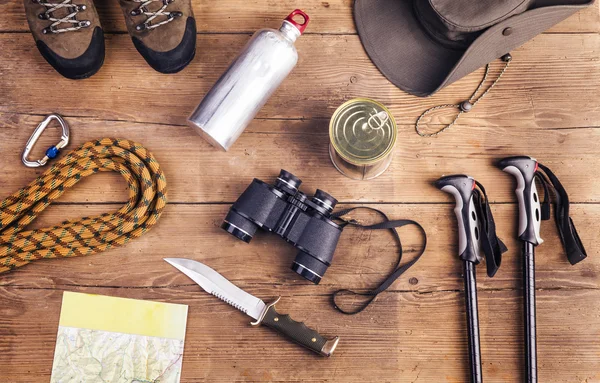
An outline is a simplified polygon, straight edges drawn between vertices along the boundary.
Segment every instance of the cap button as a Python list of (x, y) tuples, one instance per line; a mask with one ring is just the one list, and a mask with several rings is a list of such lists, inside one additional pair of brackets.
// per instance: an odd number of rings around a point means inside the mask
[(466, 100), (467, 101), (464, 101), (459, 105), (462, 112), (469, 112), (472, 108), (473, 105), (472, 104), (470, 101)]
[(513, 29), (509, 27), (508, 27), (504, 29), (502, 33), (504, 36), (508, 36), (512, 34), (513, 33)]

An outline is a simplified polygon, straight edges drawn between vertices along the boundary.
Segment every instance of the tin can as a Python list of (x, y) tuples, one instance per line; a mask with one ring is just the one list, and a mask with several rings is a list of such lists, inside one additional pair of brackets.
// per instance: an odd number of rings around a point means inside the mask
[(397, 137), (397, 126), (392, 114), (385, 106), (376, 101), (364, 98), (357, 98), (348, 101), (337, 108), (330, 121), (329, 129), (330, 141), (329, 152), (332, 163), (341, 173), (350, 178), (363, 180), (372, 179), (382, 174), (390, 166)]

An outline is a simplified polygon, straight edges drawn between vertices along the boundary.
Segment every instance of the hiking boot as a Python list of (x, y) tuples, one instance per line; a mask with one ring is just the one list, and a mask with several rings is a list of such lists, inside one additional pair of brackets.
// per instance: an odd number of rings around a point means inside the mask
[(121, 7), (124, 13), (126, 24), (134, 45), (138, 51), (152, 68), (161, 73), (175, 73), (186, 67), (194, 59), (196, 43), (196, 25), (190, 0), (120, 0)]
[(81, 79), (89, 77), (98, 71), (103, 64), (105, 51), (103, 31), (100, 24), (97, 12), (92, 0), (23, 0), (29, 25), (39, 51), (49, 64), (62, 75), (70, 79)]

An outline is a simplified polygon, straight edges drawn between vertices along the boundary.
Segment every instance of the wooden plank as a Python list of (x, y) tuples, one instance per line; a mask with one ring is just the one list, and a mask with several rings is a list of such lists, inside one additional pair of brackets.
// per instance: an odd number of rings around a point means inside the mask
[[(478, 266), (478, 278), (484, 377), (491, 382), (523, 382), (522, 341), (521, 255), (515, 236), (517, 210), (511, 177), (494, 168), (493, 161), (506, 155), (529, 154), (552, 168), (570, 192), (573, 217), (590, 257), (574, 267), (566, 261), (553, 222), (542, 223), (543, 244), (536, 251), (539, 368), (541, 382), (600, 382), (600, 287), (597, 232), (600, 211), (598, 141), (600, 113), (597, 103), (600, 86), (600, 2), (568, 19), (513, 52), (514, 61), (498, 86), (449, 132), (435, 139), (423, 139), (414, 134), (414, 121), (421, 112), (431, 106), (464, 100), (478, 85), (483, 69), (427, 99), (412, 97), (391, 85), (366, 57), (352, 22), (352, 0), (303, 0), (301, 7), (313, 17), (307, 35), (297, 41), (301, 62), (228, 154), (213, 149), (185, 124), (185, 118), (256, 29), (278, 26), (283, 16), (299, 5), (291, 1), (194, 1), (199, 34), (197, 59), (180, 75), (162, 76), (148, 67), (130, 43), (117, 0), (97, 4), (108, 37), (105, 67), (91, 79), (75, 82), (63, 79), (43, 60), (33, 45), (20, 1), (0, 1), (0, 77), (0, 199), (28, 183), (44, 169), (25, 169), (19, 159), (24, 143), (45, 113), (58, 112), (66, 116), (72, 127), (71, 149), (83, 142), (105, 136), (126, 137), (143, 143), (156, 154), (168, 177), (171, 202), (157, 228), (123, 248), (90, 257), (42, 261), (0, 276), (0, 367), (0, 382), (49, 381), (62, 291), (67, 290), (190, 304), (190, 311), (182, 382), (282, 381), (315, 382), (464, 382), (468, 380), (461, 265), (456, 256), (456, 225), (450, 197), (430, 185), (441, 174), (470, 173), (487, 187), (500, 235), (509, 246), (499, 273), (492, 279), (485, 276), (485, 265)], [(424, 225), (429, 239), (427, 254), (365, 312), (352, 318), (338, 313), (330, 305), (330, 294), (339, 288), (366, 289), (374, 287), (393, 268), (397, 249), (390, 234), (346, 228), (331, 267), (320, 285), (314, 286), (288, 269), (297, 251), (276, 236), (259, 233), (248, 246), (218, 228), (230, 205), (254, 177), (271, 182), (282, 166), (301, 177), (306, 193), (322, 187), (348, 206), (370, 201), (394, 218), (415, 218)], [(357, 95), (374, 98), (389, 106), (399, 124), (399, 139), (391, 169), (375, 181), (349, 181), (334, 169), (328, 157), (328, 119), (339, 104)], [(205, 293), (163, 260), (167, 256), (190, 257), (207, 263), (243, 288), (266, 300), (282, 295), (278, 309), (328, 335), (340, 335), (343, 341), (331, 360), (319, 358), (263, 328), (250, 328), (247, 317)], [(118, 175), (102, 174), (85, 180), (41, 216), (34, 226), (48, 226), (64, 219), (116, 210), (126, 198), (125, 185)], [(417, 254), (422, 240), (416, 228), (403, 228), (401, 232), (406, 261)], [(59, 136), (56, 130), (49, 130), (36, 149), (36, 157)], [(452, 114), (433, 117), (434, 128), (452, 120)]]
[[(66, 287), (70, 290), (133, 298), (183, 303), (190, 305), (183, 363), (182, 382), (282, 381), (303, 382), (416, 382), (464, 382), (468, 379), (463, 295), (459, 292), (441, 292), (423, 295), (407, 292), (391, 294), (367, 312), (351, 317), (336, 313), (330, 308), (327, 296), (297, 295), (283, 298), (278, 309), (308, 323), (326, 335), (338, 334), (341, 338), (339, 348), (330, 359), (318, 357), (289, 342), (267, 329), (250, 327), (248, 318), (227, 305), (193, 287), (172, 285), (164, 288), (123, 289)], [(543, 290), (538, 293), (538, 340), (539, 380), (556, 383), (581, 381), (599, 382), (600, 352), (598, 318), (600, 314), (600, 290)], [(47, 381), (51, 370), (62, 290), (30, 289), (0, 287), (0, 332), (0, 364), (11, 367), (2, 369), (3, 381), (31, 383), (33, 375), (40, 381)], [(479, 291), (483, 371), (486, 380), (493, 382), (523, 381), (521, 301), (519, 291)], [(176, 284), (177, 277), (168, 282)]]
[[(250, 33), (265, 27), (278, 28), (283, 18), (292, 10), (298, 7), (300, 3), (290, 0), (268, 2), (256, 0), (245, 1), (243, 8), (237, 0), (222, 0), (218, 2), (206, 2), (195, 0), (192, 2), (195, 13), (199, 33)], [(300, 6), (311, 17), (310, 26), (306, 33), (326, 33), (349, 34), (356, 33), (352, 13), (353, 0), (304, 0)], [(596, 33), (600, 31), (598, 4), (583, 10), (552, 28), (549, 33)], [(0, 13), (6, 16), (0, 20), (0, 32), (13, 31), (25, 32), (29, 30), (21, 1), (2, 1), (0, 5)], [(117, 0), (110, 0), (96, 3), (103, 27), (108, 32), (126, 32), (124, 19)]]
[[(303, 179), (303, 190), (312, 194), (317, 187), (325, 190), (343, 202), (451, 202), (451, 197), (435, 188), (431, 183), (444, 174), (466, 173), (475, 177), (486, 186), (491, 201), (516, 203), (514, 178), (493, 166), (495, 161), (505, 156), (523, 154), (532, 155), (551, 168), (559, 177), (568, 191), (572, 202), (600, 203), (600, 192), (595, 182), (600, 176), (600, 159), (597, 154), (600, 130), (595, 128), (567, 129), (549, 129), (536, 127), (530, 122), (513, 126), (458, 126), (436, 139), (424, 139), (418, 136), (410, 125), (400, 125), (398, 142), (390, 169), (380, 177), (369, 181), (350, 180), (339, 173), (330, 162), (328, 151), (328, 119), (296, 120), (255, 120), (229, 152), (222, 152), (211, 147), (191, 128), (184, 126), (124, 122), (68, 117), (71, 126), (72, 142), (67, 149), (72, 150), (81, 143), (104, 137), (123, 137), (142, 143), (154, 153), (167, 175), (170, 202), (234, 202), (254, 177), (272, 183), (282, 167)], [(0, 112), (0, 139), (2, 151), (0, 158), (0, 199), (26, 185), (43, 172), (44, 168), (30, 169), (21, 165), (20, 156), (27, 139), (42, 117)], [(97, 174), (86, 179), (62, 197), (61, 202), (114, 202), (126, 200), (126, 184), (117, 174)], [(42, 138), (31, 158), (42, 158), (44, 149), (58, 141), (58, 129), (50, 129)]]
[[(125, 247), (89, 257), (55, 260), (41, 260), (12, 272), (0, 276), (0, 285), (28, 288), (58, 289), (76, 285), (109, 287), (120, 286), (131, 288), (178, 285), (190, 286), (194, 284), (161, 259), (168, 257), (186, 257), (203, 261), (243, 287), (265, 296), (298, 294), (326, 296), (341, 288), (362, 289), (374, 288), (389, 274), (397, 261), (398, 250), (389, 232), (364, 231), (353, 228), (345, 229), (328, 272), (318, 286), (312, 285), (289, 269), (297, 251), (277, 236), (259, 231), (250, 244), (239, 241), (222, 230), (220, 226), (228, 210), (229, 205), (169, 205), (157, 227), (143, 237), (132, 242)], [(425, 294), (435, 291), (454, 291), (462, 289), (462, 266), (457, 257), (457, 239), (456, 222), (450, 205), (416, 204), (378, 206), (395, 219), (412, 218), (422, 223), (428, 235), (429, 245), (421, 260), (393, 285), (393, 290), (419, 292)], [(600, 250), (596, 237), (595, 223), (600, 219), (600, 205), (575, 205), (571, 212), (590, 257), (575, 266), (571, 266), (563, 253), (554, 224), (546, 221), (542, 226), (542, 236), (546, 242), (537, 248), (537, 287), (541, 289), (600, 289), (600, 259), (595, 256)], [(480, 289), (519, 289), (521, 285), (521, 249), (516, 240), (516, 206), (501, 204), (493, 207), (498, 233), (510, 250), (504, 255), (501, 269), (493, 279), (485, 276), (485, 265), (478, 267)], [(118, 205), (69, 205), (50, 207), (39, 219), (38, 226), (47, 227), (68, 218), (73, 219), (117, 210)], [(406, 262), (417, 255), (422, 246), (422, 237), (416, 228), (409, 227), (400, 230)], [(375, 217), (358, 213), (351, 216), (369, 221)], [(359, 302), (343, 301), (349, 305)]]
[[(5, 95), (0, 111), (37, 114), (59, 112), (66, 115), (94, 117), (104, 119), (184, 125), (187, 117), (247, 40), (246, 35), (198, 35), (198, 44), (203, 53), (180, 75), (170, 76), (159, 74), (146, 65), (125, 34), (108, 36), (109, 49), (103, 69), (90, 79), (75, 83), (58, 75), (30, 45), (30, 37), (24, 34), (0, 34), (3, 53), (0, 62), (3, 80), (0, 84), (0, 93)], [(596, 59), (600, 53), (600, 35), (551, 35), (540, 35), (513, 53), (515, 58), (510, 68), (498, 86), (458, 125), (512, 127), (527, 123), (546, 128), (597, 127), (600, 116), (596, 103), (600, 81), (600, 62)], [(417, 98), (401, 91), (386, 80), (373, 65), (364, 52), (357, 36), (307, 36), (299, 42), (300, 60), (298, 66), (259, 113), (258, 118), (282, 118), (287, 119), (328, 118), (343, 101), (359, 96), (374, 98), (388, 105), (399, 123), (412, 124), (425, 109), (435, 105), (458, 102), (472, 93), (481, 79), (482, 69), (429, 98)], [(448, 123), (453, 116), (446, 114), (440, 118), (434, 118), (433, 123)], [(496, 72), (501, 67), (498, 61), (495, 65)]]

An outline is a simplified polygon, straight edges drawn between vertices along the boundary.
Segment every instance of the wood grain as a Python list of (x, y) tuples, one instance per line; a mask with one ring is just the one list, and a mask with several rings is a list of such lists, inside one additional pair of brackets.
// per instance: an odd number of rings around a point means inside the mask
[[(376, 287), (393, 268), (398, 258), (398, 249), (390, 233), (346, 228), (343, 233), (331, 267), (319, 285), (315, 287), (289, 269), (297, 251), (275, 235), (260, 231), (249, 245), (224, 232), (220, 227), (230, 205), (169, 205), (157, 227), (140, 239), (132, 242), (125, 247), (94, 256), (61, 260), (42, 260), (2, 276), (0, 286), (16, 286), (24, 288), (58, 289), (73, 285), (110, 287), (121, 286), (129, 288), (193, 284), (183, 274), (171, 273), (173, 268), (161, 259), (168, 257), (187, 257), (205, 262), (241, 286), (256, 289), (254, 293), (268, 296), (281, 295), (327, 295), (339, 288), (365, 289)], [(462, 289), (461, 265), (457, 257), (457, 242), (456, 223), (451, 205), (402, 204), (378, 206), (394, 219), (411, 218), (418, 220), (428, 233), (429, 245), (421, 260), (393, 285), (393, 290), (418, 292), (425, 294), (436, 291), (454, 291)], [(600, 205), (574, 205), (571, 212), (590, 257), (575, 266), (569, 264), (563, 252), (553, 222), (543, 222), (541, 235), (547, 241), (537, 248), (537, 287), (541, 289), (600, 289), (600, 260), (595, 256), (600, 250), (594, 239), (596, 235), (594, 223), (600, 219)], [(501, 269), (493, 279), (486, 276), (484, 266), (478, 267), (479, 287), (483, 289), (519, 289), (521, 279), (520, 246), (516, 239), (516, 206), (501, 204), (493, 207), (499, 235), (511, 250), (504, 255)], [(117, 210), (119, 205), (78, 205), (53, 206), (44, 212), (36, 226), (47, 227), (66, 219), (93, 215)], [(400, 230), (404, 251), (404, 260), (408, 261), (420, 252), (423, 240), (418, 230), (412, 226)], [(358, 212), (350, 217), (373, 223), (376, 217)], [(70, 272), (64, 274), (64, 268), (68, 265)]]
[[(0, 111), (39, 114), (57, 112), (67, 116), (95, 117), (107, 120), (119, 120), (178, 125), (185, 125), (187, 117), (248, 39), (246, 35), (199, 35), (197, 45), (199, 50), (198, 57), (178, 76), (164, 76), (147, 66), (126, 35), (108, 35), (105, 64), (96, 75), (75, 87), (72, 80), (63, 78), (51, 68), (31, 45), (31, 37), (24, 34), (0, 33), (0, 44), (3, 48), (0, 64), (3, 80), (0, 84), (0, 94), (5, 95)], [(600, 83), (600, 34), (550, 34), (538, 36), (513, 53), (514, 60), (501, 82), (455, 129), (466, 126), (512, 127), (527, 124), (542, 128), (564, 128), (597, 127), (600, 116), (595, 97)], [(318, 118), (328, 119), (341, 103), (357, 96), (375, 98), (389, 107), (399, 124), (412, 124), (424, 110), (434, 105), (459, 102), (472, 94), (481, 79), (482, 69), (426, 99), (408, 95), (389, 83), (372, 64), (363, 49), (357, 36), (327, 36), (311, 35), (298, 40), (299, 64), (259, 113), (258, 117), (293, 119)], [(451, 115), (433, 118), (433, 123), (451, 122)], [(49, 97), (46, 93), (50, 86), (57, 97)], [(496, 61), (495, 70), (499, 70), (501, 65)], [(45, 94), (43, 103), (37, 98)]]
[[(270, 182), (274, 181), (282, 167), (303, 179), (303, 190), (311, 194), (317, 187), (326, 190), (342, 202), (432, 202), (451, 203), (451, 197), (432, 186), (433, 181), (445, 174), (468, 173), (485, 185), (493, 202), (516, 203), (514, 178), (496, 168), (493, 163), (504, 156), (523, 154), (532, 155), (551, 168), (565, 185), (572, 202), (600, 202), (600, 192), (595, 181), (600, 175), (600, 159), (597, 154), (600, 130), (593, 128), (569, 129), (542, 129), (528, 124), (504, 127), (459, 127), (434, 140), (424, 139), (415, 134), (411, 125), (401, 125), (391, 169), (376, 179), (367, 182), (351, 180), (343, 176), (332, 166), (328, 152), (328, 121), (321, 119), (293, 120), (255, 120), (228, 153), (211, 148), (192, 128), (185, 126), (125, 122), (69, 117), (73, 139), (67, 150), (87, 141), (104, 137), (123, 137), (142, 143), (154, 153), (165, 172), (169, 185), (169, 201), (180, 203), (234, 202), (254, 177)], [(5, 143), (0, 161), (2, 187), (0, 194), (2, 198), (26, 185), (44, 170), (24, 168), (19, 159), (25, 142), (42, 117), (7, 113), (0, 113), (0, 141)], [(73, 190), (65, 194), (60, 202), (114, 202), (127, 200), (125, 182), (117, 174), (99, 174), (83, 181)], [(57, 128), (47, 132), (30, 158), (41, 158), (46, 147), (55, 143), (60, 135)]]
[[(487, 187), (500, 236), (510, 248), (496, 277), (487, 278), (484, 264), (477, 268), (485, 382), (523, 382), (522, 339), (521, 256), (515, 236), (517, 214), (513, 179), (494, 167), (494, 161), (507, 155), (530, 154), (554, 170), (567, 189), (572, 203), (571, 214), (590, 256), (575, 267), (566, 262), (553, 221), (541, 224), (544, 243), (536, 249), (539, 381), (557, 383), (600, 383), (600, 248), (596, 240), (600, 215), (599, 169), (600, 117), (600, 3), (583, 10), (513, 52), (514, 61), (497, 87), (450, 131), (432, 140), (416, 136), (413, 123), (420, 113), (434, 105), (459, 102), (471, 95), (484, 73), (481, 69), (429, 98), (412, 97), (390, 84), (370, 62), (361, 45), (352, 20), (352, 0), (258, 1), (193, 1), (198, 27), (198, 56), (181, 74), (165, 76), (151, 70), (135, 50), (126, 32), (117, 0), (96, 2), (106, 34), (106, 61), (99, 73), (88, 80), (75, 82), (60, 77), (39, 55), (29, 34), (21, 0), (0, 2), (0, 200), (25, 185), (45, 169), (26, 169), (20, 162), (21, 151), (33, 129), (48, 112), (62, 113), (73, 128), (69, 150), (88, 140), (104, 137), (125, 137), (142, 143), (155, 153), (168, 178), (170, 203), (160, 223), (146, 235), (122, 248), (89, 257), (40, 261), (0, 277), (0, 382), (12, 383), (49, 381), (63, 290), (190, 304), (182, 382), (464, 382), (469, 380), (461, 267), (457, 257), (456, 225), (450, 197), (430, 184), (443, 174), (470, 173)], [(394, 266), (397, 250), (390, 233), (345, 229), (332, 265), (320, 285), (311, 285), (289, 269), (296, 251), (277, 237), (261, 232), (247, 245), (218, 228), (229, 207), (254, 177), (271, 182), (282, 167), (301, 177), (306, 193), (321, 187), (341, 201), (340, 207), (364, 204), (385, 210), (393, 218), (414, 218), (423, 224), (430, 240), (425, 255), (365, 312), (350, 318), (333, 310), (329, 295), (339, 288), (372, 289)], [(278, 27), (282, 18), (299, 5), (313, 17), (306, 36), (298, 40), (300, 63), (229, 152), (215, 151), (184, 123), (187, 116), (257, 28)], [(337, 106), (353, 97), (371, 97), (388, 105), (398, 123), (399, 136), (390, 170), (368, 183), (346, 179), (331, 166), (327, 150), (329, 118)], [(278, 309), (328, 335), (340, 335), (341, 345), (331, 359), (320, 359), (265, 328), (251, 328), (247, 317), (199, 289), (193, 282), (163, 261), (162, 257), (189, 257), (209, 264), (241, 287), (266, 300), (282, 295)], [(64, 220), (118, 209), (126, 198), (125, 183), (117, 174), (102, 174), (86, 179), (40, 216), (33, 227), (47, 226)], [(406, 261), (417, 254), (423, 241), (415, 228), (403, 228), (401, 232)], [(59, 137), (57, 129), (48, 129), (32, 156), (37, 157)], [(454, 117), (447, 113), (431, 118), (431, 130), (441, 127)], [(359, 213), (353, 216), (367, 222), (373, 217)], [(345, 305), (359, 304), (355, 297), (344, 301)]]
[[(267, 27), (278, 28), (282, 19), (294, 9), (299, 7), (308, 13), (311, 19), (307, 33), (332, 34), (356, 34), (352, 13), (353, 0), (304, 0), (300, 2), (290, 0), (270, 1), (252, 0), (244, 1), (243, 6), (236, 0), (221, 0), (217, 2), (194, 0), (192, 2), (196, 18), (198, 33), (252, 33), (258, 29)], [(585, 9), (549, 30), (550, 33), (592, 33), (599, 32), (599, 25), (598, 4)], [(0, 1), (0, 13), (4, 15), (0, 22), (0, 32), (13, 31), (25, 32), (29, 30), (21, 0), (11, 1)], [(123, 15), (117, 0), (105, 0), (96, 2), (103, 28), (108, 32), (118, 32), (122, 33), (126, 31)]]
[[(190, 305), (181, 382), (257, 382), (261, 381), (290, 382), (465, 382), (468, 378), (468, 368), (463, 296), (460, 292), (439, 292), (422, 295), (411, 292), (393, 292), (367, 312), (355, 317), (348, 317), (331, 310), (327, 296), (299, 295), (283, 298), (277, 309), (314, 327), (324, 334), (341, 336), (340, 346), (329, 360), (317, 356), (290, 342), (265, 327), (254, 328), (249, 325), (249, 318), (226, 304), (192, 286), (173, 286), (162, 288), (141, 288), (131, 289), (70, 286), (65, 290), (180, 303)], [(539, 380), (549, 382), (600, 381), (598, 328), (589, 324), (597, 322), (600, 311), (598, 304), (581, 308), (600, 299), (599, 290), (540, 290), (537, 297), (539, 325), (538, 332)], [(0, 291), (0, 306), (3, 320), (0, 364), (11, 367), (2, 370), (4, 381), (15, 382), (48, 381), (54, 350), (62, 291), (55, 290), (2, 287)], [(483, 372), (488, 382), (514, 382), (523, 380), (521, 359), (522, 341), (520, 312), (521, 300), (518, 291), (483, 291), (479, 291)], [(175, 271), (170, 271), (172, 283), (178, 278)]]

